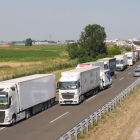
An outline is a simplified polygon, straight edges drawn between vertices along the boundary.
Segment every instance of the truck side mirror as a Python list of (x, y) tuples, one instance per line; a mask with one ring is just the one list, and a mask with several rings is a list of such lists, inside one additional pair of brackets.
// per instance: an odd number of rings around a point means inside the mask
[(58, 82), (57, 85), (57, 89), (61, 88), (60, 87), (60, 82)]
[(78, 89), (80, 86), (80, 82), (78, 82)]
[(14, 91), (15, 91), (15, 87), (11, 87), (11, 90)]
[(12, 102), (12, 97), (10, 97), (9, 100), (9, 106), (11, 106)]

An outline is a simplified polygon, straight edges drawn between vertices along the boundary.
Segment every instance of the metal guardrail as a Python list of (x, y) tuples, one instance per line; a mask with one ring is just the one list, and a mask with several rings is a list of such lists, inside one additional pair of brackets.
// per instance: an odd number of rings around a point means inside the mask
[(70, 140), (75, 137), (75, 140), (77, 140), (77, 136), (80, 131), (82, 135), (83, 134), (83, 130), (86, 128), (87, 133), (89, 131), (88, 129), (88, 125), (94, 126), (93, 125), (93, 121), (96, 121), (97, 123), (98, 117), (101, 121), (102, 117), (102, 113), (104, 116), (106, 112), (107, 114), (109, 110), (111, 113), (112, 108), (114, 111), (114, 104), (116, 107), (117, 102), (118, 102), (122, 103), (121, 102), (132, 90), (133, 92), (133, 90), (140, 82), (140, 76), (138, 79), (125, 89), (113, 98), (108, 102), (101, 107), (86, 118), (82, 121), (76, 125), (64, 134), (57, 139), (58, 140)]

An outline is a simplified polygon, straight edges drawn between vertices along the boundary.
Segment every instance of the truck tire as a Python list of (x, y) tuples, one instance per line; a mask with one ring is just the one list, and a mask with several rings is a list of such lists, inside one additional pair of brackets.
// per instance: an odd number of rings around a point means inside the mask
[(51, 106), (51, 101), (49, 99), (48, 104), (48, 108), (52, 107)]
[(41, 112), (43, 112), (45, 108), (43, 103), (42, 102), (41, 108)]
[(48, 105), (46, 101), (44, 104), (44, 109), (46, 110), (48, 107)]
[(14, 114), (12, 117), (12, 121), (11, 125), (14, 126), (16, 123), (16, 118)]
[(30, 112), (27, 108), (25, 117), (26, 119), (30, 118)]

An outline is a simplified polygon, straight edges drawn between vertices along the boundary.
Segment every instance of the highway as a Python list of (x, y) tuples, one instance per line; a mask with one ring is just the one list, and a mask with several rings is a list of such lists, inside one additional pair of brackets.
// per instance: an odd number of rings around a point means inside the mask
[[(27, 120), (25, 120), (18, 122), (15, 126), (9, 127), (11, 126), (0, 126), (0, 140), (50, 140), (54, 140), (56, 139), (70, 129), (89, 115), (95, 111), (110, 100), (116, 95), (120, 92), (127, 87), (139, 77), (133, 77), (133, 71), (140, 65), (140, 61), (138, 61), (132, 66), (128, 67), (125, 71), (117, 73), (117, 79), (114, 79), (114, 77), (112, 77), (113, 81), (113, 85), (109, 88), (103, 91), (101, 91), (97, 94), (88, 98), (84, 102), (79, 105), (66, 105), (60, 106), (56, 101), (56, 105), (55, 105), (48, 109), (43, 112), (37, 114), (33, 116)], [(58, 96), (57, 99), (58, 101)]]

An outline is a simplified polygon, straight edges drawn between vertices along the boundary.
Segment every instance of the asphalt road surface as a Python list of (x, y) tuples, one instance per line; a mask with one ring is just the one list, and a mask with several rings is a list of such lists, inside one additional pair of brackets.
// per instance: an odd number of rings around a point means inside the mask
[[(133, 71), (140, 65), (140, 61), (138, 61), (132, 66), (128, 67), (125, 71), (117, 73), (117, 79), (114, 79), (114, 77), (112, 77), (113, 81), (113, 85), (109, 88), (103, 91), (101, 91), (97, 94), (88, 98), (84, 102), (79, 105), (66, 105), (60, 106), (56, 101), (56, 105), (55, 105), (48, 109), (43, 112), (37, 114), (26, 120), (23, 120), (19, 122), (14, 126), (10, 127), (11, 126), (0, 126), (0, 140), (54, 140), (56, 139), (70, 129), (88, 116), (99, 108), (110, 100), (116, 95), (126, 88), (127, 87), (139, 77), (133, 77)], [(58, 96), (57, 99), (58, 101)]]

